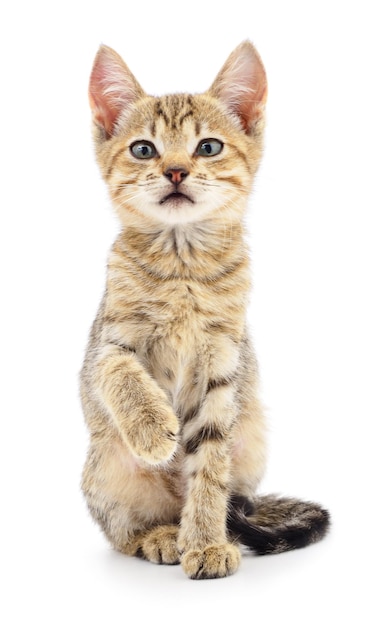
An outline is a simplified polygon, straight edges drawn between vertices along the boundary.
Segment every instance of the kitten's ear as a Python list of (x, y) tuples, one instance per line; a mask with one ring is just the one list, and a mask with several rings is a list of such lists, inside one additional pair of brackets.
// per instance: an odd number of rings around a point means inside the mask
[(245, 41), (232, 52), (208, 92), (222, 101), (231, 112), (236, 114), (241, 120), (244, 130), (249, 133), (257, 120), (262, 117), (267, 95), (267, 83), (266, 74), (260, 57), (253, 45), (249, 41)]
[(136, 100), (145, 95), (141, 87), (119, 55), (109, 47), (102, 45), (99, 49), (96, 56), (91, 74), (89, 88), (89, 98), (94, 120), (105, 129), (107, 135), (111, 136), (120, 113)]

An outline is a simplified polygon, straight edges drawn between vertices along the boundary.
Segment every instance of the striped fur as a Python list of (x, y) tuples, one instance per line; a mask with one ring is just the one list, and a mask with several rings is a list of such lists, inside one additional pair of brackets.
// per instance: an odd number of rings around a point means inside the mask
[[(146, 95), (121, 58), (107, 46), (99, 48), (89, 85), (95, 144), (99, 166), (122, 227), (109, 255), (106, 291), (94, 323), (81, 376), (81, 397), (91, 440), (81, 485), (92, 515), (116, 550), (160, 563), (180, 563), (190, 578), (222, 577), (234, 572), (240, 563), (239, 541), (259, 552), (276, 552), (313, 541), (324, 534), (327, 523), (315, 523), (315, 513), (322, 510), (316, 505), (266, 498), (254, 495), (265, 468), (265, 430), (263, 412), (258, 396), (257, 365), (245, 323), (250, 282), (248, 252), (244, 237), (243, 216), (262, 152), (263, 110), (266, 97), (266, 77), (260, 58), (252, 45), (246, 41), (233, 52), (207, 93), (197, 95), (177, 94), (156, 98)], [(293, 539), (295, 531), (307, 538), (299, 543)]]

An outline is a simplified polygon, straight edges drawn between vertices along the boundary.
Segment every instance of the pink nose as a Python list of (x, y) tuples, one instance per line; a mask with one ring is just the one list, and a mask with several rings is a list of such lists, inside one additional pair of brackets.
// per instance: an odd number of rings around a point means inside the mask
[(168, 169), (164, 171), (164, 175), (174, 184), (177, 185), (179, 184), (188, 176), (189, 172), (185, 169), (181, 167), (177, 167), (173, 168), (168, 168)]

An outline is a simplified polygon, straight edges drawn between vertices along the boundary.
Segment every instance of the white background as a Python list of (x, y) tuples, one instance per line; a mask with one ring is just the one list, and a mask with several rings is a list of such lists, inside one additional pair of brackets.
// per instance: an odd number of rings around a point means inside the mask
[[(290, 624), (374, 624), (374, 527), (375, 315), (375, 69), (376, 51), (372, 2), (232, 0), (228, 3), (122, 0), (47, 2), (3, 2), (0, 19), (1, 195), (1, 451), (1, 623), (11, 626), (20, 624), (57, 625), (141, 624), (211, 623)], [(118, 50), (147, 92), (205, 91), (231, 50), (246, 37), (254, 41), (265, 63), (269, 80), (268, 122), (264, 160), (250, 205), (249, 221), (254, 285), (249, 317), (258, 354), (269, 421), (269, 467), (261, 489), (320, 501), (332, 511), (332, 531), (325, 541), (301, 551), (270, 557), (245, 557), (238, 573), (229, 579), (197, 582), (188, 580), (179, 567), (158, 566), (114, 554), (88, 516), (79, 489), (80, 473), (88, 443), (78, 397), (78, 375), (90, 325), (103, 290), (107, 251), (118, 229), (93, 157), (87, 87), (92, 61), (101, 41)]]

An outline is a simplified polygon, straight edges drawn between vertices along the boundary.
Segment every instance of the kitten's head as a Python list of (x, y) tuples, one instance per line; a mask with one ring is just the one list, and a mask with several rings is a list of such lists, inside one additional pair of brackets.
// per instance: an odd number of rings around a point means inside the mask
[(233, 51), (208, 91), (198, 95), (177, 94), (157, 97), (147, 95), (117, 53), (105, 46), (100, 47), (95, 60), (90, 81), (89, 96), (93, 114), (94, 134), (99, 165), (120, 218), (124, 224), (182, 224), (216, 218), (233, 220), (241, 218), (261, 156), (263, 127), (263, 113), (267, 89), (265, 70), (258, 54), (250, 42), (244, 42)]

